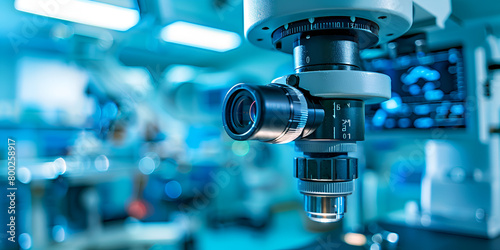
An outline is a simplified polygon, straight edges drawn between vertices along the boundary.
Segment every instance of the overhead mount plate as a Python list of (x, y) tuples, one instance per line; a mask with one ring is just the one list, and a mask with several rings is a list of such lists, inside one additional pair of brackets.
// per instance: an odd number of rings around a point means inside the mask
[(367, 0), (345, 1), (319, 0), (298, 1), (282, 0), (244, 0), (244, 24), (246, 37), (250, 42), (259, 47), (273, 50), (275, 49), (272, 40), (272, 33), (280, 27), (290, 23), (311, 18), (339, 16), (343, 17), (348, 16), (369, 20), (377, 24), (380, 28), (379, 35), (379, 43), (383, 43), (396, 38), (408, 31), (412, 24), (413, 16), (413, 0), (389, 0), (379, 1)]

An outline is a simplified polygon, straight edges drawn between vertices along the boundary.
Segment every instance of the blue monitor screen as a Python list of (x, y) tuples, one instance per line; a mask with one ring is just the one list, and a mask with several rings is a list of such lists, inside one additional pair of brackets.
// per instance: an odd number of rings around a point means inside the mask
[(365, 69), (386, 74), (391, 77), (392, 91), (391, 99), (380, 104), (366, 106), (366, 126), (368, 130), (397, 129), (413, 128), (419, 129), (438, 128), (466, 128), (465, 113), (466, 87), (464, 73), (464, 64), (461, 48), (451, 48), (444, 50), (431, 52), (424, 55), (416, 54), (403, 55), (393, 59), (382, 58), (365, 61)]

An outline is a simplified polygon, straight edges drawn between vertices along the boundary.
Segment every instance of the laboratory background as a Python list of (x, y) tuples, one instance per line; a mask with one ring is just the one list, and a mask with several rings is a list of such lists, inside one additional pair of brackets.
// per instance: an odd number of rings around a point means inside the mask
[(500, 2), (496, 0), (355, 0), (351, 1), (295, 0), (1, 0), (0, 11), (0, 249), (82, 250), (245, 249), (372, 249), (500, 249)]

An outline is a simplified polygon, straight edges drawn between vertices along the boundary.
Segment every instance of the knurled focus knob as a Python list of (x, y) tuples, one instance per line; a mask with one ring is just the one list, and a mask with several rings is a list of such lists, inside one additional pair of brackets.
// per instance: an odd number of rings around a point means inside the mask
[(349, 181), (358, 178), (357, 162), (357, 158), (346, 157), (324, 158), (314, 158), (299, 157), (295, 158), (294, 175), (297, 178), (304, 180), (345, 181)]

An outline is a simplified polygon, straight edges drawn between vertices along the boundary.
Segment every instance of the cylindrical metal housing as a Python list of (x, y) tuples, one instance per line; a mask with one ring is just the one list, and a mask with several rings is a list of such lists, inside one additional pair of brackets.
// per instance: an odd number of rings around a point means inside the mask
[(342, 219), (346, 210), (346, 197), (344, 196), (333, 197), (327, 196), (320, 196), (304, 195), (304, 209), (308, 217), (312, 220), (317, 222), (326, 223), (336, 222)]
[(352, 36), (338, 35), (309, 35), (303, 34), (298, 41), (295, 42), (293, 52), (295, 69), (297, 73), (300, 72), (322, 70), (361, 70), (361, 60), (359, 50), (359, 45)]

